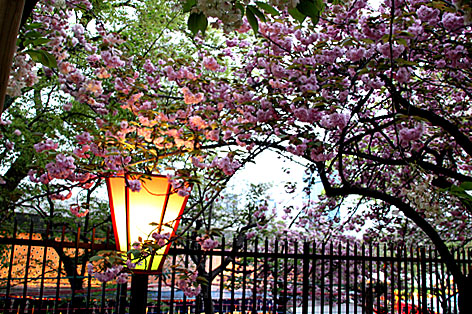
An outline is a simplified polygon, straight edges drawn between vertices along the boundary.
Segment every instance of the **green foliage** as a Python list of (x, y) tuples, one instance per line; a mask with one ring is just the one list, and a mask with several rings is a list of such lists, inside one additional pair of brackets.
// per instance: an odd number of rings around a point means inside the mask
[(266, 3), (260, 1), (256, 1), (256, 5), (267, 13), (270, 14), (274, 16), (276, 16), (280, 14), (280, 12), (278, 11), (270, 5)]
[(246, 9), (246, 15), (247, 19), (253, 30), (255, 34), (257, 34), (259, 30), (258, 21), (252, 10), (249, 7), (247, 11)]
[(459, 185), (460, 186), (454, 185), (453, 184), (450, 188), (446, 189), (446, 191), (460, 199), (468, 209), (472, 211), (472, 182), (464, 182)]
[(183, 5), (182, 8), (184, 13), (190, 12), (193, 6), (194, 7), (196, 4), (196, 0), (186, 0)]
[(53, 55), (43, 50), (27, 50), (27, 52), (31, 57), (33, 60), (47, 67), (52, 68), (57, 68), (57, 62)]
[[(300, 14), (306, 17), (310, 17), (315, 26), (318, 22), (320, 15), (324, 8), (324, 4), (322, 0), (300, 0), (296, 8)], [(300, 21), (300, 16), (297, 20), (301, 22), (303, 22), (304, 21)]]
[(39, 63), (47, 67), (52, 68), (57, 68), (57, 62), (53, 55), (45, 50), (43, 50), (45, 44), (49, 43), (49, 39), (45, 38), (43, 33), (39, 32), (38, 29), (42, 29), (43, 25), (40, 23), (32, 23), (25, 26), (25, 31), (21, 33), (18, 42), (19, 49), (26, 48), (28, 49), (26, 51), (34, 61)]
[[(268, 3), (261, 1), (256, 1), (255, 4), (243, 3), (236, 0), (233, 5), (241, 11), (241, 18), (246, 17), (255, 34), (257, 34), (259, 30), (259, 21), (266, 22), (266, 14), (274, 16), (280, 15), (280, 12)], [(315, 26), (318, 22), (320, 15), (324, 8), (324, 4), (322, 0), (301, 0), (298, 4), (296, 8), (289, 8), (288, 11), (292, 17), (301, 23), (308, 17), (312, 20), (312, 21)], [(187, 24), (188, 28), (194, 36), (200, 31), (203, 36), (208, 26), (207, 17), (199, 10), (196, 0), (185, 0), (182, 4), (182, 11), (185, 13), (191, 12), (188, 18)]]
[(202, 35), (204, 35), (208, 25), (208, 22), (206, 16), (202, 13), (191, 13), (188, 19), (188, 27), (194, 36), (198, 34), (200, 31)]

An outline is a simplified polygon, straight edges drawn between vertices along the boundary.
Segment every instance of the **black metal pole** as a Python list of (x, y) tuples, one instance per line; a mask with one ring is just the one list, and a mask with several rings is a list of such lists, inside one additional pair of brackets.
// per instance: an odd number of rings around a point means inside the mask
[(130, 313), (137, 314), (146, 314), (147, 302), (148, 280), (148, 274), (133, 274), (131, 282), (131, 294), (130, 309)]

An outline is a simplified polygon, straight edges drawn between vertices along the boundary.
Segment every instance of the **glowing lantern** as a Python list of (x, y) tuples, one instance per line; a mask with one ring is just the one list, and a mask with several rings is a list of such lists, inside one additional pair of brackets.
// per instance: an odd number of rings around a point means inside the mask
[[(180, 196), (173, 189), (167, 177), (159, 175), (127, 174), (122, 176), (110, 177), (106, 179), (116, 244), (119, 251), (128, 252), (135, 242), (148, 243), (157, 242), (152, 238), (152, 233), (163, 234), (168, 233), (170, 239), (174, 236), (177, 229), (188, 198)], [(165, 245), (154, 251), (137, 265), (134, 272), (144, 274), (160, 272), (171, 243), (167, 240)], [(140, 180), (142, 189), (138, 192), (132, 191), (127, 184), (131, 180)]]

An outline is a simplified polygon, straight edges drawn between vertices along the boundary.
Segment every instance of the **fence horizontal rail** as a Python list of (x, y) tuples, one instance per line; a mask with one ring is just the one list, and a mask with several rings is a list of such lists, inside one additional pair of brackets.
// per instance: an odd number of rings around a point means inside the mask
[(13, 245), (19, 245), (32, 246), (58, 248), (75, 248), (95, 250), (113, 250), (117, 248), (114, 244), (100, 243), (91, 243), (64, 241), (64, 242), (56, 240), (32, 239), (19, 239), (0, 237), (0, 244)]
[[(327, 252), (326, 254), (307, 252), (296, 253), (274, 252), (257, 252), (253, 251), (241, 252), (236, 252), (224, 250), (218, 250), (204, 251), (200, 249), (169, 248), (169, 250), (168, 255), (197, 254), (201, 254), (203, 253), (207, 255), (230, 257), (249, 257), (287, 259), (294, 259), (301, 260), (305, 259), (312, 260), (319, 260), (328, 259), (346, 261), (346, 260), (355, 261), (366, 261), (385, 262), (398, 261), (398, 259), (409, 262), (430, 262), (443, 263), (443, 258), (428, 256), (423, 259), (419, 256), (412, 257), (411, 255), (396, 255), (390, 256), (360, 255), (356, 256), (343, 254), (331, 254)], [(455, 258), (456, 262), (461, 263), (471, 263), (470, 259), (464, 258)]]

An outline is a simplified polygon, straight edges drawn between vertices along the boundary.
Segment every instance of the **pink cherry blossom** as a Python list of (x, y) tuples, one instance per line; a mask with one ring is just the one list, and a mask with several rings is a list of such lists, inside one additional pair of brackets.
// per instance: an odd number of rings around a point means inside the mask
[(141, 189), (142, 188), (140, 180), (127, 180), (127, 185), (133, 193), (134, 192), (139, 192)]
[(54, 143), (52, 140), (48, 139), (43, 142), (35, 144), (34, 145), (35, 150), (39, 153), (40, 153), (47, 150), (55, 150), (57, 149), (59, 145), (58, 143)]
[(417, 11), (418, 18), (422, 21), (430, 24), (433, 25), (437, 24), (439, 21), (439, 13), (440, 13), (438, 9), (427, 7), (429, 6), (422, 5)]
[(220, 70), (220, 66), (216, 60), (212, 57), (204, 57), (203, 62), (204, 67), (209, 70), (214, 71), (218, 71)]
[(459, 16), (455, 13), (446, 12), (442, 17), (441, 21), (445, 28), (450, 31), (454, 31), (464, 26), (464, 18), (461, 16)]
[(58, 154), (56, 157), (56, 161), (54, 162), (49, 163), (46, 165), (46, 169), (48, 173), (51, 178), (61, 179), (65, 179), (70, 175), (71, 175), (76, 168), (76, 166), (74, 163), (74, 158), (70, 156), (66, 156), (62, 154)]

